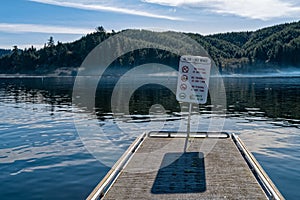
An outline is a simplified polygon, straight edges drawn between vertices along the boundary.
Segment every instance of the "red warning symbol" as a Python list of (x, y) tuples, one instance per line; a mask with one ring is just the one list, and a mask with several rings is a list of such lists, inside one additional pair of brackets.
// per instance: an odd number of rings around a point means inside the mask
[(187, 66), (183, 66), (182, 69), (183, 74), (184, 73), (188, 73), (189, 71), (189, 67)]
[(181, 78), (182, 81), (185, 82), (188, 80), (188, 76), (186, 75), (182, 75)]
[(186, 90), (187, 89), (187, 85), (185, 84), (181, 84), (180, 87), (181, 90)]

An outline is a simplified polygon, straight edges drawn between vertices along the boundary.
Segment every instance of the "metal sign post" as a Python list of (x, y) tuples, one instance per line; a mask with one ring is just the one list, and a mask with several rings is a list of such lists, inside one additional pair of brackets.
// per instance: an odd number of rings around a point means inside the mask
[(210, 73), (211, 67), (211, 62), (210, 58), (206, 57), (196, 56), (185, 55), (180, 58), (178, 78), (177, 85), (176, 99), (180, 102), (185, 102), (189, 103), (189, 110), (187, 128), (187, 138), (185, 148), (186, 151), (187, 141), (190, 136), (190, 126), (192, 107), (192, 103), (199, 104), (205, 104), (207, 100), (209, 80)]
[(189, 139), (190, 135), (190, 127), (191, 115), (192, 107), (192, 103), (190, 103), (189, 106), (188, 123), (187, 124), (187, 136)]

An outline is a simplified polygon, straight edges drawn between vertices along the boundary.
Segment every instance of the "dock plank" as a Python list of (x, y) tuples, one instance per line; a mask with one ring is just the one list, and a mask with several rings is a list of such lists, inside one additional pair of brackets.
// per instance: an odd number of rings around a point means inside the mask
[(231, 139), (194, 138), (190, 141), (186, 153), (184, 150), (185, 138), (157, 138), (146, 137), (144, 141), (107, 192), (102, 199), (112, 199), (175, 199), (268, 199), (239, 151)]

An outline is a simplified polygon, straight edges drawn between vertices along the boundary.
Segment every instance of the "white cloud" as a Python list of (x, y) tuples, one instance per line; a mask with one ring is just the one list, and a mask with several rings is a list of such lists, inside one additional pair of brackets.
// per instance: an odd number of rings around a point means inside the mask
[[(159, 4), (160, 5), (172, 6), (176, 6), (191, 5), (201, 3), (205, 1), (203, 0), (142, 0), (143, 2)], [(208, 0), (207, 2), (209, 2)]]
[(254, 19), (268, 20), (273, 18), (299, 16), (300, 14), (300, 7), (295, 4), (292, 4), (291, 1), (285, 2), (282, 0), (143, 0), (143, 2), (176, 7), (186, 7), (198, 9), (200, 8), (204, 8), (216, 13), (225, 14), (230, 14), (243, 17)]
[(93, 29), (78, 28), (76, 27), (50, 26), (34, 24), (18, 24), (4, 23), (0, 23), (0, 32), (17, 33), (40, 33), (67, 34), (71, 34), (80, 35), (89, 33), (93, 31)]
[(111, 12), (127, 14), (132, 15), (142, 16), (146, 17), (163, 19), (174, 20), (183, 20), (182, 18), (165, 15), (157, 14), (149, 12), (142, 10), (136, 10), (131, 8), (127, 8), (117, 7), (116, 6), (107, 4), (100, 1), (92, 1), (78, 0), (75, 2), (71, 0), (29, 0), (29, 1), (41, 3), (54, 5), (59, 6), (68, 7), (86, 10), (106, 11)]

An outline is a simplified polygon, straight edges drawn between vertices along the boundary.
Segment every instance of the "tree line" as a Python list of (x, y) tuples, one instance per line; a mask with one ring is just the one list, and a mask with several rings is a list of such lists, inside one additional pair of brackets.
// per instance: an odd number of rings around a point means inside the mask
[[(202, 45), (215, 62), (219, 69), (225, 73), (255, 71), (258, 66), (266, 67), (270, 65), (275, 65), (283, 68), (287, 66), (300, 67), (300, 21), (298, 22), (288, 23), (265, 28), (256, 31), (240, 32), (223, 33), (204, 36), (199, 34), (189, 33), (184, 33)], [(76, 70), (81, 64), (90, 51), (103, 41), (112, 36), (119, 33), (114, 31), (108, 32), (100, 25), (96, 31), (87, 35), (76, 41), (69, 43), (55, 42), (51, 36), (42, 49), (37, 50), (34, 46), (22, 50), (15, 46), (10, 50), (0, 50), (0, 73), (50, 74), (60, 69), (65, 69), (65, 71), (74, 72), (76, 75)], [(148, 48), (130, 52), (120, 57), (111, 64), (115, 67), (131, 67), (149, 62), (157, 62), (170, 65), (175, 68), (178, 67), (178, 56), (167, 51)]]

